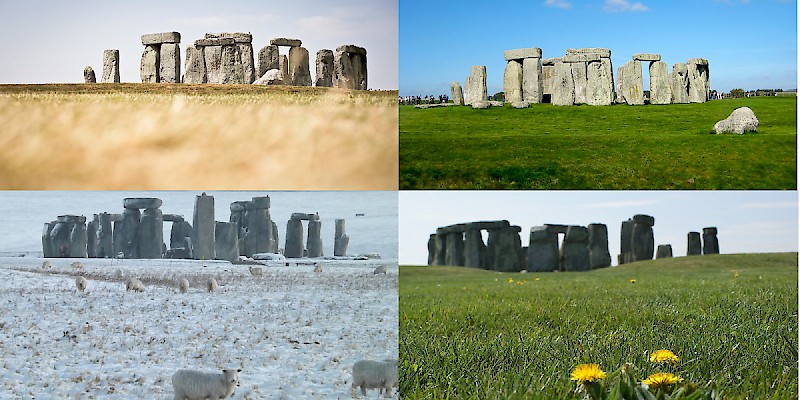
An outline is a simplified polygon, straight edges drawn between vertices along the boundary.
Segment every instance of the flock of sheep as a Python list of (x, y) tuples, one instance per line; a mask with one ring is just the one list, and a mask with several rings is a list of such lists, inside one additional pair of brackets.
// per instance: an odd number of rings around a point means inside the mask
[[(239, 373), (242, 369), (222, 369), (221, 373), (182, 369), (172, 374), (172, 382), (175, 400), (227, 399), (232, 395), (239, 383)], [(399, 387), (398, 360), (387, 359), (381, 361), (365, 360), (357, 361), (353, 366), (351, 392), (352, 396), (356, 398), (359, 387), (362, 396), (366, 396), (368, 389), (377, 389), (386, 397), (392, 397), (394, 388)], [(144, 292), (144, 284), (138, 279), (134, 277), (128, 277), (125, 283), (126, 291)], [(78, 292), (85, 292), (88, 282), (84, 276), (78, 276), (75, 281)], [(209, 292), (216, 292), (218, 285), (216, 279), (212, 277), (207, 282), (206, 287)], [(178, 286), (181, 293), (186, 293), (189, 288), (189, 281), (185, 278), (181, 278)], [(373, 274), (388, 274), (387, 265), (380, 265), (374, 270)], [(263, 275), (260, 267), (250, 267), (251, 274), (255, 276)], [(76, 270), (83, 270), (83, 264), (79, 262), (72, 262), (71, 267)], [(322, 263), (315, 263), (314, 273), (323, 273)], [(47, 270), (52, 268), (51, 261), (43, 261), (42, 269)], [(125, 275), (118, 269), (116, 275), (121, 278)]]

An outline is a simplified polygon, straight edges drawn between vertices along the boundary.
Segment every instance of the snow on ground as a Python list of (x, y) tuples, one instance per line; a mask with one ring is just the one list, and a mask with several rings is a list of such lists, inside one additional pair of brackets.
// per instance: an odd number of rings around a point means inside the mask
[[(58, 398), (173, 399), (170, 375), (181, 368), (215, 371), (224, 367), (241, 368), (240, 383), (232, 399), (289, 399), (350, 398), (351, 368), (355, 360), (398, 358), (398, 336), (397, 259), (360, 261), (322, 260), (323, 272), (314, 273), (314, 260), (290, 260), (290, 267), (278, 262), (262, 266), (263, 276), (252, 276), (247, 266), (214, 261), (166, 260), (50, 259), (53, 268), (42, 270), (42, 259), (28, 258), (0, 258), (0, 373), (3, 377), (0, 389), (3, 398)], [(145, 293), (125, 292), (124, 276), (137, 276), (145, 285)], [(216, 293), (207, 293), (204, 283), (213, 276), (221, 285)], [(89, 279), (85, 293), (77, 292), (74, 279), (80, 275)], [(178, 290), (178, 279), (186, 277), (191, 283), (190, 291), (182, 295)], [(388, 274), (372, 274), (377, 265), (388, 265)], [(368, 398), (379, 398), (378, 390), (369, 390)], [(82, 269), (69, 265), (80, 260)]]

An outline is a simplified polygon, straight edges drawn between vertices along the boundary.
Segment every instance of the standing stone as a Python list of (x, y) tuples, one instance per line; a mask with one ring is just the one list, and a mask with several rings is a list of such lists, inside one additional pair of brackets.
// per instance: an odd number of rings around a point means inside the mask
[(159, 82), (166, 83), (180, 83), (181, 72), (181, 61), (179, 44), (175, 43), (165, 43), (160, 46), (160, 53), (159, 57), (160, 61), (159, 66)]
[(88, 256), (87, 249), (88, 251), (88, 234), (86, 224), (86, 219), (84, 216), (80, 216), (71, 225), (69, 236), (69, 257), (76, 258), (87, 258)]
[(622, 96), (625, 102), (629, 105), (643, 105), (644, 103), (643, 85), (641, 61), (635, 60), (630, 60), (622, 67), (621, 88)]
[(561, 62), (563, 58), (546, 58), (541, 60), (542, 64), (542, 76), (543, 98), (543, 102), (552, 102), (552, 96), (555, 90), (555, 65)]
[(57, 251), (54, 251), (53, 245), (51, 239), (51, 233), (56, 224), (55, 222), (44, 223), (42, 235), (43, 253), (43, 258), (48, 258), (57, 257)]
[(289, 50), (289, 69), (290, 73), (289, 78), (293, 86), (311, 86), (312, 83), (310, 74), (309, 63), (309, 57), (308, 50), (302, 47), (291, 47)]
[(575, 226), (569, 226), (565, 235), (560, 252), (561, 262), (561, 271), (586, 271), (590, 269), (589, 233), (587, 227)]
[(86, 66), (84, 69), (84, 82), (87, 83), (96, 83), (96, 78), (95, 73), (92, 68), (91, 66)]
[(249, 84), (253, 83), (256, 79), (256, 71), (254, 59), (254, 54), (252, 46), (252, 43), (246, 42), (248, 43), (237, 43), (240, 55), (242, 65), (243, 77), (243, 84)]
[(610, 59), (602, 57), (600, 61), (592, 61), (587, 64), (587, 77), (586, 100), (587, 104), (592, 105), (608, 105), (612, 104), (614, 97), (614, 89), (612, 69)]
[(445, 261), (444, 265), (453, 266), (464, 266), (464, 245), (463, 232), (448, 232), (446, 237)]
[(486, 73), (486, 66), (472, 66), (471, 69), (470, 74), (465, 83), (464, 102), (465, 105), (472, 105), (473, 102), (487, 100)]
[(319, 87), (333, 87), (333, 65), (334, 55), (332, 50), (326, 49), (322, 49), (317, 52), (316, 59), (316, 67), (315, 82), (314, 86)]
[(287, 223), (286, 238), (284, 254), (287, 258), (299, 258), (303, 257), (304, 250), (303, 245), (303, 227), (302, 220), (290, 219)]
[(54, 226), (50, 231), (50, 242), (52, 247), (53, 257), (70, 257), (70, 225), (66, 222), (59, 219), (55, 222)]
[(718, 232), (716, 227), (707, 227), (703, 229), (703, 254), (719, 254), (719, 245), (717, 235)]
[(572, 72), (571, 63), (560, 62), (555, 65), (554, 81), (554, 85), (551, 103), (557, 106), (566, 106), (574, 104), (575, 96), (575, 87)]
[(205, 61), (206, 74), (207, 78), (207, 83), (214, 84), (218, 84), (222, 83), (222, 46), (218, 45), (214, 45), (210, 46), (205, 46), (203, 50)]
[(464, 106), (464, 100), (462, 88), (460, 84), (455, 80), (450, 86), (451, 92), (451, 96), (454, 105)]
[(446, 247), (447, 243), (446, 238), (447, 238), (446, 234), (440, 233), (438, 228), (436, 233), (435, 248), (434, 262), (432, 265), (442, 266), (446, 264)]
[(87, 222), (87, 257), (92, 258), (96, 258), (96, 249), (95, 251), (96, 243), (96, 238), (98, 219), (98, 215), (94, 214), (93, 220)]
[(140, 71), (140, 75), (142, 83), (159, 83), (159, 65), (160, 45), (146, 45), (141, 60)]
[(197, 260), (211, 260), (215, 259), (215, 251), (214, 242), (215, 238), (214, 231), (215, 226), (214, 207), (214, 197), (203, 193), (196, 197), (193, 214), (193, 230), (191, 239), (193, 248), (193, 258)]
[(222, 54), (220, 72), (221, 84), (244, 84), (244, 76), (241, 59), (238, 46), (234, 45), (222, 46)]
[(687, 61), (689, 84), (688, 96), (691, 103), (705, 103), (708, 99), (709, 83), (708, 64), (707, 60), (700, 58), (695, 58)]
[(356, 89), (356, 74), (354, 69), (353, 60), (347, 52), (343, 45), (336, 49), (334, 57), (334, 75), (333, 79), (334, 87), (348, 89)]
[[(123, 221), (121, 217), (119, 220), (112, 220), (113, 222), (112, 237), (114, 253), (112, 258), (123, 258), (124, 254), (122, 250), (124, 246), (124, 236), (122, 235), (123, 229)], [(121, 216), (121, 214), (116, 214)]]
[(533, 226), (530, 231), (527, 261), (527, 272), (549, 272), (558, 270), (559, 266), (558, 234), (549, 230), (546, 226)]
[(314, 258), (323, 257), (323, 246), (321, 236), (321, 221), (317, 220), (310, 220), (308, 223), (308, 232), (306, 248), (307, 250), (307, 257)]
[(292, 84), (289, 76), (289, 68), (288, 57), (285, 55), (281, 55), (279, 59), (279, 68), (281, 79), (284, 84)]
[(141, 216), (139, 230), (139, 257), (146, 259), (157, 259), (162, 258), (163, 238), (163, 218), (162, 211), (158, 208), (146, 208)]
[(508, 61), (504, 72), (503, 87), (505, 95), (505, 102), (510, 103), (518, 102), (522, 101), (522, 65), (520, 61), (513, 60)]
[(588, 83), (587, 76), (587, 66), (585, 62), (571, 62), (569, 64), (571, 71), (574, 88), (574, 104), (587, 104), (587, 87)]
[(499, 272), (518, 272), (523, 268), (520, 263), (521, 241), (519, 233), (522, 229), (518, 226), (511, 226), (507, 228), (495, 229), (489, 229), (488, 246), (489, 261), (492, 269)]
[(620, 66), (617, 70), (616, 90), (615, 97), (615, 103), (620, 104), (625, 103), (623, 92), (623, 85), (625, 68)]
[(649, 69), (650, 79), (650, 104), (670, 104), (672, 96), (671, 91), (671, 81), (668, 72), (667, 64), (662, 61), (651, 62)]
[(541, 58), (525, 58), (522, 62), (522, 69), (523, 73), (522, 78), (522, 89), (523, 101), (533, 104), (537, 104), (542, 103), (543, 97), (543, 90), (542, 69)]
[(280, 56), (279, 53), (279, 49), (277, 45), (267, 45), (262, 48), (259, 52), (258, 58), (258, 62), (257, 79), (263, 76), (267, 71), (280, 68), (279, 61)]
[(99, 213), (97, 222), (95, 253), (96, 257), (101, 258), (113, 258), (115, 255), (113, 244), (113, 230), (112, 228), (113, 224), (111, 214), (107, 213)]
[(609, 267), (611, 264), (611, 258), (608, 243), (608, 232), (606, 224), (596, 224), (594, 223), (587, 226), (588, 235), (589, 259), (590, 257), (589, 265), (590, 269)]
[(670, 244), (665, 244), (663, 245), (658, 245), (656, 253), (656, 259), (667, 258), (671, 258), (673, 257), (672, 248)]
[(653, 233), (654, 219), (652, 216), (638, 214), (633, 217), (634, 223), (631, 236), (631, 243), (632, 261), (652, 260), (654, 253), (654, 237)]
[(698, 255), (702, 255), (701, 234), (698, 232), (688, 232), (687, 256)]
[(277, 224), (273, 221), (271, 222), (272, 228), (272, 239), (270, 242), (270, 248), (269, 252), (272, 253), (278, 253), (279, 251), (279, 237), (278, 233)]
[(115, 50), (104, 50), (103, 57), (103, 77), (102, 82), (107, 83), (111, 82), (116, 83), (120, 83), (119, 60), (119, 50), (113, 49)]
[(672, 103), (681, 104), (690, 102), (688, 93), (689, 87), (688, 68), (685, 63), (677, 63), (673, 65), (673, 70), (670, 76), (671, 82), (671, 95)]
[(170, 233), (170, 249), (182, 249), (186, 250), (186, 255), (191, 258), (191, 238), (193, 230), (191, 224), (187, 221), (181, 219), (180, 221), (174, 221)]
[(270, 200), (268, 196), (254, 197), (251, 202), (246, 202), (246, 211), (245, 213), (247, 234), (245, 238), (246, 248), (245, 254), (250, 258), (253, 254), (270, 252), (270, 244), (272, 236), (272, 223), (269, 211), (270, 204)]
[(215, 255), (216, 259), (234, 262), (238, 260), (239, 253), (237, 228), (235, 224), (227, 222), (215, 222)]
[[(427, 245), (428, 251), (428, 255), (427, 266), (431, 266), (435, 265), (435, 259), (437, 251), (437, 246), (436, 234), (430, 234), (429, 239)], [(45, 224), (45, 229), (47, 229), (47, 224)]]
[(204, 52), (204, 47), (190, 46), (186, 50), (186, 57), (185, 66), (186, 70), (182, 83), (197, 84), (207, 83)]
[(336, 219), (335, 222), (334, 250), (334, 256), (346, 256), (347, 251), (347, 247), (349, 243), (349, 238), (345, 232), (345, 219)]
[(465, 232), (464, 251), (464, 266), (466, 267), (487, 269), (488, 267), (485, 262), (487, 259), (487, 249), (482, 237), (481, 230), (468, 227)]
[(621, 226), (620, 245), (621, 249), (618, 261), (618, 265), (629, 263), (633, 261), (632, 248), (631, 246), (632, 242), (632, 237), (634, 222), (630, 219), (622, 222)]
[(122, 240), (121, 247), (115, 244), (115, 250), (122, 253), (124, 258), (129, 259), (139, 259), (139, 227), (141, 215), (139, 209), (133, 209), (125, 208), (123, 211), (123, 218), (120, 229), (116, 230), (120, 232), (120, 236)]

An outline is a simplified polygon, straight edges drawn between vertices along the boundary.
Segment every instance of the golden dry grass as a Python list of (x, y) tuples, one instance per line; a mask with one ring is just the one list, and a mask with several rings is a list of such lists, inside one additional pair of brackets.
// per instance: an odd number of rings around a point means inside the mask
[(270, 87), (243, 85), (118, 84), (60, 85), (0, 85), (0, 189), (187, 190), (263, 189), (278, 190), (373, 189), (396, 190), (398, 175), (398, 117), (395, 91), (370, 92), (320, 88)]

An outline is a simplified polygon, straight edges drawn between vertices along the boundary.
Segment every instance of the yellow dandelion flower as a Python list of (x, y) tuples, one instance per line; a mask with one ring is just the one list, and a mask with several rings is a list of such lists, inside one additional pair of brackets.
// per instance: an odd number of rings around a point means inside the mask
[(665, 350), (661, 349), (663, 350), (658, 350), (654, 352), (650, 355), (650, 361), (654, 363), (670, 362), (673, 364), (677, 364), (679, 360), (677, 356), (673, 352), (669, 350)]
[(630, 279), (630, 280), (629, 282), (633, 284), (637, 283), (636, 282), (636, 279)]
[(740, 273), (739, 272), (735, 272), (734, 277), (739, 277), (740, 275)]
[(650, 389), (657, 390), (664, 387), (669, 385), (673, 385), (684, 380), (680, 376), (676, 376), (670, 373), (664, 372), (661, 372), (650, 375), (647, 379), (641, 381), (646, 384)]
[(513, 278), (508, 278), (508, 283), (512, 283), (514, 282)]
[(577, 381), (580, 383), (593, 382), (597, 380), (606, 378), (606, 373), (602, 370), (598, 364), (581, 364), (574, 368), (571, 374), (571, 380)]
[(519, 285), (523, 285), (525, 282), (525, 281), (521, 281), (516, 283)]
[(537, 278), (539, 277), (535, 278), (535, 281), (540, 281), (541, 279), (542, 278)]

